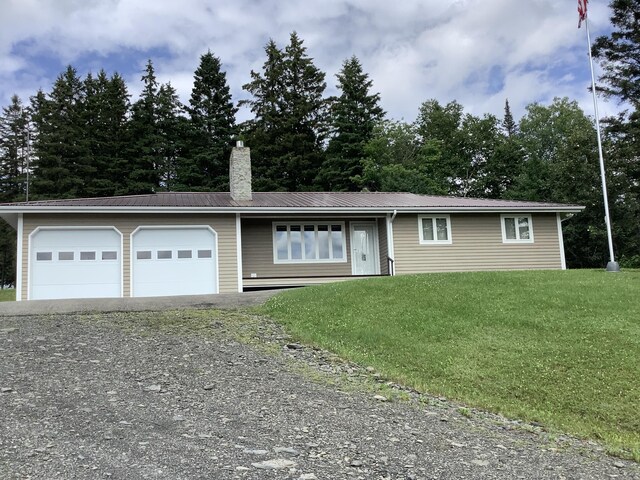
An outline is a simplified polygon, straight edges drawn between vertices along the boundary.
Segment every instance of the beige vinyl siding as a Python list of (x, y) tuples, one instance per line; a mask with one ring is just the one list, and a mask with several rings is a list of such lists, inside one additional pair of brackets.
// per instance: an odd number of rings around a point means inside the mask
[(123, 234), (123, 296), (130, 297), (130, 281), (131, 277), (130, 246), (131, 233), (139, 226), (200, 225), (210, 226), (217, 233), (219, 289), (219, 293), (229, 293), (238, 291), (235, 215), (216, 215), (132, 214), (126, 215), (104, 214), (24, 214), (23, 245), (23, 275), (22, 298), (27, 299), (29, 280), (28, 281), (29, 236), (38, 226), (85, 227), (113, 226)]
[[(342, 220), (328, 219), (297, 218), (299, 219), (242, 219), (242, 244), (243, 278), (248, 278), (255, 274), (255, 278), (276, 277), (340, 276), (351, 275), (350, 246), (349, 223)], [(344, 222), (345, 228), (347, 262), (289, 263), (274, 264), (273, 241), (273, 230), (272, 226), (274, 221), (279, 222), (301, 223), (308, 222), (331, 223)]]
[(539, 269), (562, 269), (556, 214), (532, 214), (534, 243), (503, 243), (500, 214), (495, 214), (450, 214), (452, 245), (421, 245), (419, 241), (418, 216), (406, 214), (397, 216), (393, 224), (396, 274), (404, 274), (426, 272), (452, 271)]

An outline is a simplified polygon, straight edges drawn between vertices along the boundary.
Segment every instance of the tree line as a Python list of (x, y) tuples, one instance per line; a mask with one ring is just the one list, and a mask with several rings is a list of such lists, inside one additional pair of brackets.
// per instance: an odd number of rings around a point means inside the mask
[[(372, 82), (356, 56), (346, 59), (337, 76), (337, 96), (326, 97), (326, 75), (314, 63), (300, 37), (294, 31), (283, 48), (270, 40), (265, 47), (265, 60), (261, 70), (251, 72), (250, 81), (242, 87), (251, 97), (234, 104), (220, 59), (210, 52), (201, 56), (188, 104), (182, 104), (171, 83), (159, 84), (151, 60), (145, 66), (140, 97), (132, 102), (125, 81), (116, 73), (109, 77), (104, 71), (81, 78), (71, 65), (59, 75), (49, 92), (39, 91), (26, 104), (15, 95), (0, 117), (0, 202), (25, 201), (29, 174), (29, 200), (138, 194), (162, 191), (227, 191), (230, 146), (239, 138), (252, 148), (254, 187), (256, 191), (406, 191), (415, 193), (579, 203), (587, 210), (564, 223), (567, 264), (572, 267), (602, 267), (607, 257), (595, 129), (592, 120), (569, 98), (556, 98), (550, 105), (530, 104), (521, 120), (516, 121), (506, 100), (503, 116), (468, 114), (456, 100), (445, 104), (431, 98), (421, 103), (415, 122), (388, 119), (380, 104), (380, 95), (372, 91)], [(640, 42), (636, 17), (640, 0), (613, 0), (610, 4), (615, 31), (595, 41), (593, 53), (605, 70), (598, 87), (603, 94), (628, 103), (632, 107), (615, 118), (604, 119), (604, 136), (615, 247), (623, 266), (640, 266), (640, 108)], [(0, 285), (13, 282), (14, 233), (4, 224), (0, 233)], [(237, 124), (234, 116), (242, 105), (253, 113), (253, 119)]]

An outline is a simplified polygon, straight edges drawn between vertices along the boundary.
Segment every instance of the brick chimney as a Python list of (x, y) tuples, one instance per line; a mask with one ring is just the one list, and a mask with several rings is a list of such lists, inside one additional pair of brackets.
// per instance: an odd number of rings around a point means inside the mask
[(236, 146), (232, 148), (230, 159), (230, 173), (229, 177), (230, 183), (230, 193), (233, 200), (238, 201), (248, 201), (252, 200), (252, 185), (250, 148), (244, 146), (242, 141), (237, 141)]

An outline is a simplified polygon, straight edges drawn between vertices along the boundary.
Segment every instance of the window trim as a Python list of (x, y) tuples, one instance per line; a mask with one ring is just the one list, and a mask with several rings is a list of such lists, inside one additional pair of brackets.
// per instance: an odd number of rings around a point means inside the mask
[[(348, 255), (347, 250), (346, 226), (344, 221), (308, 221), (300, 220), (298, 221), (285, 222), (279, 221), (272, 222), (272, 238), (273, 260), (274, 264), (306, 264), (329, 263), (346, 263)], [(291, 226), (299, 226), (303, 233), (305, 225), (313, 225), (316, 233), (319, 225), (330, 227), (333, 225), (339, 225), (341, 228), (340, 232), (342, 239), (342, 258), (314, 259), (307, 259), (303, 258), (299, 259), (279, 259), (277, 249), (276, 233), (279, 226), (286, 226), (289, 234)], [(290, 257), (290, 242), (288, 241), (288, 252)], [(331, 247), (329, 250), (331, 257), (333, 254), (333, 250)], [(303, 239), (301, 245), (305, 245)], [(288, 235), (288, 240), (291, 237)], [(304, 247), (302, 246), (303, 251), (304, 253)]]
[[(502, 236), (502, 243), (513, 244), (534, 243), (534, 237), (532, 215), (530, 214), (514, 214), (500, 214), (500, 220)], [(529, 239), (519, 239), (520, 235), (519, 230), (517, 226), (517, 218), (528, 218), (529, 226)], [(516, 239), (508, 239), (506, 235), (506, 230), (505, 219), (512, 218), (516, 220)]]
[[(418, 215), (418, 223), (419, 243), (422, 245), (452, 245), (452, 236), (451, 219), (449, 214), (425, 214), (423, 215)], [(436, 240), (438, 239), (430, 240), (424, 239), (423, 224), (423, 219), (431, 219), (434, 228), (434, 232), (437, 231), (436, 227), (435, 220), (443, 217), (446, 221), (448, 238), (447, 240)]]

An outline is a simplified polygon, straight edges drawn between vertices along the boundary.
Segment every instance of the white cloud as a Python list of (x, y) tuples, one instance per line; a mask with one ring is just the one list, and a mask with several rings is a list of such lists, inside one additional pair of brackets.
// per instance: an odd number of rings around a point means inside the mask
[[(344, 59), (357, 54), (374, 82), (375, 89), (381, 93), (383, 106), (391, 118), (413, 120), (422, 101), (435, 97), (443, 103), (456, 99), (470, 112), (502, 114), (504, 99), (508, 97), (517, 117), (531, 101), (549, 102), (555, 95), (576, 98), (588, 113), (593, 110), (586, 89), (589, 83), (584, 29), (577, 30), (576, 2), (492, 0), (463, 0), (457, 1), (409, 0), (394, 3), (387, 0), (265, 1), (182, 0), (175, 2), (156, 0), (5, 0), (0, 21), (0, 103), (5, 104), (14, 92), (25, 99), (39, 88), (47, 90), (67, 62), (77, 66), (81, 75), (106, 63), (123, 74), (133, 94), (139, 92), (139, 79), (146, 60), (151, 56), (161, 81), (170, 81), (187, 102), (199, 56), (209, 49), (221, 58), (236, 100), (247, 96), (240, 87), (249, 80), (250, 69), (259, 70), (264, 60), (263, 46), (270, 37), (284, 47), (291, 31), (297, 30), (318, 66), (327, 73), (328, 94), (335, 92), (335, 75)], [(589, 7), (595, 36), (610, 29), (606, 6), (595, 3)], [(611, 113), (618, 107), (611, 101), (602, 109)]]

